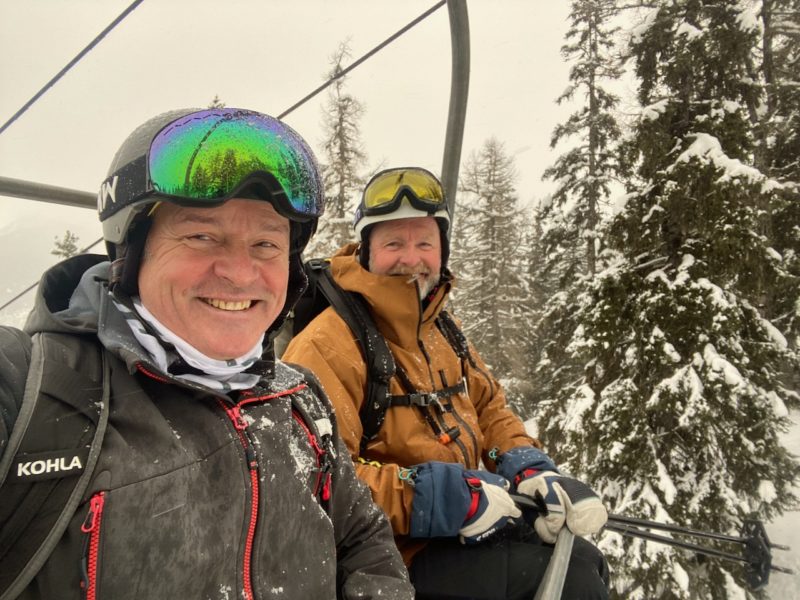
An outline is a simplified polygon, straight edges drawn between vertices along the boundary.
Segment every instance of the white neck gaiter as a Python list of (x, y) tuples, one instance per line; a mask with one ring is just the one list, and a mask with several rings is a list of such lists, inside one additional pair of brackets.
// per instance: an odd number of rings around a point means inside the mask
[[(178, 353), (187, 364), (203, 372), (203, 374), (177, 374), (176, 378), (199, 383), (213, 389), (231, 390), (252, 388), (259, 380), (261, 376), (243, 372), (261, 358), (264, 334), (260, 337), (255, 345), (244, 355), (234, 359), (219, 360), (208, 357), (199, 351), (166, 327), (142, 304), (139, 296), (132, 299), (135, 308), (140, 317), (154, 328), (160, 339), (173, 345)], [(158, 339), (146, 331), (142, 324), (135, 320), (127, 319), (137, 340), (150, 355), (156, 365), (164, 371), (169, 373), (170, 360), (165, 349)]]

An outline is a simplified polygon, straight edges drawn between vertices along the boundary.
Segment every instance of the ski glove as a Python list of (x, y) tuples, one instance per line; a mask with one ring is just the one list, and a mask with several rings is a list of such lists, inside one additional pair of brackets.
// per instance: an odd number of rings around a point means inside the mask
[(607, 522), (607, 512), (601, 500), (591, 488), (579, 481), (559, 474), (555, 464), (544, 452), (532, 446), (524, 446), (510, 449), (497, 458), (497, 472), (512, 482), (517, 492), (533, 497), (540, 496), (549, 512), (545, 515), (541, 515), (534, 521), (534, 527), (538, 535), (546, 542), (554, 543), (561, 528), (566, 524), (573, 533), (580, 536), (598, 532)]
[(410, 481), (414, 486), (414, 494), (410, 524), (410, 536), (417, 538), (450, 537), (458, 536), (462, 543), (470, 544), (479, 542), (506, 525), (509, 520), (521, 516), (521, 512), (507, 493), (509, 482), (501, 477), (485, 471), (466, 470), (460, 464), (431, 461), (410, 468)]
[(607, 510), (598, 496), (589, 486), (575, 479), (563, 476), (554, 471), (543, 471), (534, 473), (517, 484), (517, 492), (530, 496), (543, 498), (548, 513), (538, 516), (534, 522), (534, 527), (540, 538), (546, 542), (554, 543), (560, 530), (565, 524), (573, 534), (580, 536), (596, 533), (604, 526), (607, 520)]
[(496, 470), (498, 474), (504, 477), (516, 486), (519, 482), (526, 477), (526, 471), (529, 475), (531, 471), (548, 471), (559, 472), (555, 464), (546, 453), (533, 446), (522, 446), (510, 449), (498, 457), (493, 456), (497, 449), (490, 452), (490, 457), (495, 458), (497, 466)]
[[(466, 481), (471, 493), (471, 504), (464, 525), (459, 531), (459, 540), (465, 544), (474, 544), (482, 541), (504, 527), (511, 518), (517, 518), (521, 516), (521, 512), (507, 492), (510, 486), (509, 482), (501, 477), (493, 475), (487, 472), (471, 471), (465, 471)], [(501, 480), (502, 483), (495, 484), (486, 476), (491, 476), (493, 480)], [(476, 477), (479, 472), (483, 478)]]

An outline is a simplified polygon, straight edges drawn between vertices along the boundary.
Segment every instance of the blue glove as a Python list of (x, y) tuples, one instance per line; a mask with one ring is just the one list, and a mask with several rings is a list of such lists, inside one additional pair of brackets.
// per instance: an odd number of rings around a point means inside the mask
[(460, 464), (431, 461), (411, 468), (414, 494), (410, 524), (410, 536), (417, 538), (450, 537), (458, 536), (463, 543), (477, 543), (505, 526), (509, 519), (521, 516), (521, 512), (506, 491), (510, 483), (501, 477), (485, 471), (466, 470)]
[(526, 476), (526, 471), (530, 474), (537, 471), (552, 471), (558, 473), (558, 470), (555, 464), (546, 453), (532, 446), (514, 447), (496, 458), (496, 469), (497, 473), (513, 483), (515, 488)]
[(533, 524), (538, 535), (546, 542), (554, 543), (561, 528), (566, 524), (573, 534), (580, 536), (598, 532), (607, 522), (607, 510), (595, 492), (585, 484), (575, 479), (561, 475), (552, 460), (543, 452), (532, 446), (511, 448), (497, 459), (497, 472), (512, 481), (517, 492), (528, 496), (541, 498), (547, 509), (547, 514), (539, 515)]

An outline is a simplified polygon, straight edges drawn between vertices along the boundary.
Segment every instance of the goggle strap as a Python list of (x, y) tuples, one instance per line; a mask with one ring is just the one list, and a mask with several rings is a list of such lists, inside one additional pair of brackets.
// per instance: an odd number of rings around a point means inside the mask
[(103, 182), (98, 198), (98, 208), (101, 221), (144, 196), (152, 191), (148, 185), (147, 166), (147, 156), (141, 156), (122, 167)]

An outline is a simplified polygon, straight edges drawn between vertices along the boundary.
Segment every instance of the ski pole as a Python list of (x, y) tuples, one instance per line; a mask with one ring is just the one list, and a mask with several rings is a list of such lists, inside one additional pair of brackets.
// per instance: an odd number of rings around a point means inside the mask
[(692, 543), (679, 540), (660, 535), (634, 527), (626, 525), (618, 525), (610, 520), (605, 529), (625, 535), (662, 543), (683, 549), (689, 550), (712, 557), (739, 562), (748, 562), (747, 559), (740, 555), (734, 554)]
[[(678, 526), (618, 515), (609, 514), (606, 529), (624, 535), (636, 537), (669, 545), (719, 559), (745, 563), (748, 568), (745, 575), (747, 581), (752, 589), (759, 589), (767, 584), (770, 571), (793, 574), (792, 570), (772, 564), (771, 547), (789, 551), (789, 547), (770, 543), (762, 522), (755, 520), (746, 520), (743, 525), (743, 532), (746, 536), (738, 537), (715, 533), (704, 532)], [(656, 534), (641, 528), (656, 529), (687, 535), (744, 545), (744, 556)], [(531, 509), (541, 514), (547, 514), (547, 509), (543, 500), (519, 494), (510, 494), (520, 508)]]
[[(630, 525), (642, 527), (650, 529), (656, 529), (704, 538), (736, 543), (747, 544), (748, 538), (732, 536), (724, 534), (700, 531), (671, 524), (662, 523), (615, 514), (609, 514), (609, 521), (621, 525)], [(769, 542), (769, 547), (784, 550), (789, 550), (789, 547)]]
[(553, 552), (542, 580), (537, 590), (534, 600), (560, 600), (565, 580), (574, 541), (574, 534), (565, 527), (559, 531)]

